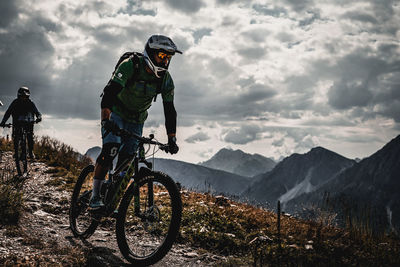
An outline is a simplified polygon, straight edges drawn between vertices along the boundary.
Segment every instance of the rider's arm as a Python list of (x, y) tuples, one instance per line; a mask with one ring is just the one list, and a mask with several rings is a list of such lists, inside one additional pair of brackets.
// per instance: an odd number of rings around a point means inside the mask
[(174, 105), (173, 101), (167, 102), (164, 101), (163, 103), (165, 119), (165, 124), (168, 136), (175, 136), (176, 132), (176, 128), (177, 114)]
[(163, 103), (165, 119), (165, 124), (168, 136), (170, 137), (175, 136), (176, 132), (177, 117), (177, 113), (175, 109), (173, 99), (174, 101), (174, 84), (172, 79), (168, 72), (167, 72), (164, 79), (163, 83), (162, 92)]
[(41, 121), (41, 114), (38, 110), (35, 104), (32, 102), (32, 109), (34, 110), (32, 110), (35, 115), (36, 115), (37, 119), (40, 119)]
[(117, 100), (117, 96), (118, 94), (122, 89), (123, 88), (121, 84), (112, 80), (110, 80), (104, 89), (104, 93), (101, 102), (101, 108), (103, 109), (107, 109), (111, 110), (113, 106)]
[(10, 116), (14, 111), (16, 104), (16, 100), (14, 100), (9, 107), (5, 113), (2, 122), (1, 120), (1, 124), (5, 124), (7, 120), (8, 120)]

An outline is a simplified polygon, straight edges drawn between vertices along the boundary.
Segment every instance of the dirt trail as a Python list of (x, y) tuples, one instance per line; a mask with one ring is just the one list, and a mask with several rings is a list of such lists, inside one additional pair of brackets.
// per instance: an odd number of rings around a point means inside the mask
[[(68, 215), (68, 209), (71, 192), (60, 191), (49, 182), (57, 178), (45, 172), (49, 169), (44, 163), (32, 162), (30, 166), (30, 176), (20, 183), (23, 191), (24, 205), (18, 228), (0, 226), (0, 263), (6, 259), (9, 263), (16, 262), (27, 265), (54, 266), (82, 265), (97, 266), (125, 266), (129, 264), (120, 253), (115, 236), (115, 219), (100, 225), (92, 237), (86, 240), (74, 238), (69, 228)], [(199, 251), (186, 245), (176, 243), (163, 260), (153, 266), (210, 266), (215, 262), (222, 259), (222, 257)], [(0, 164), (0, 171), (12, 164), (12, 152), (6, 152)], [(82, 254), (90, 255), (87, 261)]]

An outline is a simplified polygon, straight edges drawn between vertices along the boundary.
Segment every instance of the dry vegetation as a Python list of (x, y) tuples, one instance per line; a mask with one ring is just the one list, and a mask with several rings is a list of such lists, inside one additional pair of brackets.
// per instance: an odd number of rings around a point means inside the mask
[[(382, 234), (378, 236), (359, 230), (353, 225), (351, 229), (336, 228), (330, 222), (334, 215), (321, 213), (317, 221), (308, 221), (300, 220), (284, 214), (280, 215), (280, 232), (278, 232), (276, 213), (249, 205), (232, 201), (222, 197), (216, 197), (209, 194), (201, 194), (182, 190), (182, 200), (184, 205), (181, 232), (178, 238), (177, 242), (225, 256), (225, 260), (221, 260), (217, 265), (222, 266), (292, 266), (400, 266), (400, 238), (392, 234)], [(44, 137), (36, 142), (35, 153), (38, 159), (53, 167), (50, 172), (62, 177), (51, 181), (61, 190), (71, 190), (78, 174), (80, 169), (88, 163), (88, 159), (79, 157), (71, 148), (48, 137)], [(23, 203), (18, 188), (18, 183), (13, 183), (13, 176), (8, 174), (4, 171), (0, 180), (0, 227), (8, 227), (9, 235), (18, 235), (30, 242), (35, 242), (17, 225)], [(52, 252), (64, 255), (65, 262), (57, 264), (78, 266), (85, 265), (90, 265), (91, 259), (87, 251), (68, 251), (55, 246)], [(14, 263), (21, 265), (30, 265), (19, 259), (8, 259), (1, 261), (0, 265), (8, 265)], [(1, 150), (11, 150), (11, 144), (2, 139)], [(37, 266), (44, 262), (44, 258), (31, 259)]]
[(376, 236), (368, 235), (356, 230), (339, 229), (322, 223), (326, 220), (325, 214), (319, 221), (304, 221), (282, 214), (280, 222), (280, 235), (278, 234), (277, 219), (277, 214), (270, 211), (248, 205), (226, 200), (217, 199), (209, 194), (201, 194), (189, 192), (183, 192), (184, 211), (182, 233), (179, 242), (187, 242), (192, 245), (233, 257), (226, 265), (251, 265), (256, 261), (263, 266), (289, 265), (300, 266), (395, 266), (400, 264), (400, 240), (397, 236), (386, 235)]

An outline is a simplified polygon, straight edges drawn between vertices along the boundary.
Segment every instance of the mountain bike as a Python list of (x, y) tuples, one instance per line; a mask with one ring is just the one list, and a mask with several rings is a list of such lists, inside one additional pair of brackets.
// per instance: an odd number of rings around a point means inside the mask
[[(19, 126), (21, 130), (22, 131), (18, 134), (13, 134), (13, 138), (17, 139), (15, 140), (14, 141), (14, 145), (16, 144), (14, 157), (16, 165), (17, 172), (19, 176), (27, 176), (29, 170), (28, 166), (27, 153), (27, 141), (28, 127), (32, 124), (37, 123), (36, 120), (35, 122), (31, 122), (21, 123)], [(3, 126), (9, 128), (13, 126), (13, 124), (9, 123), (10, 124), (6, 124)]]
[(74, 188), (70, 206), (69, 215), (70, 227), (75, 237), (88, 238), (93, 234), (103, 217), (116, 217), (116, 235), (119, 248), (124, 257), (135, 266), (151, 265), (162, 259), (168, 252), (172, 246), (179, 231), (182, 213), (182, 203), (180, 193), (176, 184), (167, 174), (152, 170), (152, 163), (146, 160), (144, 145), (147, 144), (157, 146), (161, 150), (168, 152), (168, 145), (157, 142), (151, 134), (149, 138), (139, 136), (120, 129), (113, 133), (122, 137), (133, 137), (139, 141), (138, 149), (135, 155), (126, 160), (118, 166), (114, 172), (108, 171), (108, 177), (101, 187), (100, 194), (105, 205), (104, 209), (94, 212), (89, 209), (89, 201), (91, 197), (94, 171), (94, 166), (90, 165), (84, 168), (80, 174)]

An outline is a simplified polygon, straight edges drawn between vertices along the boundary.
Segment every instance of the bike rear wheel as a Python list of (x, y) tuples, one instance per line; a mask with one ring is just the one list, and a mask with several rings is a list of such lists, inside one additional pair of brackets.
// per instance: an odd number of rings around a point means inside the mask
[[(170, 249), (178, 234), (181, 220), (182, 208), (180, 193), (174, 181), (167, 175), (157, 172), (152, 172), (143, 178), (136, 184), (132, 183), (124, 195), (119, 208), (116, 226), (117, 242), (123, 256), (131, 263), (136, 266), (145, 266), (153, 264), (162, 259)], [(149, 190), (154, 192), (149, 195)], [(140, 211), (136, 208), (140, 207)]]
[(94, 165), (89, 165), (83, 169), (79, 176), (74, 188), (69, 211), (69, 215), (70, 227), (75, 237), (86, 238), (90, 237), (95, 231), (100, 221), (92, 217), (92, 215), (89, 211), (89, 203), (92, 193), (92, 189), (94, 170)]

